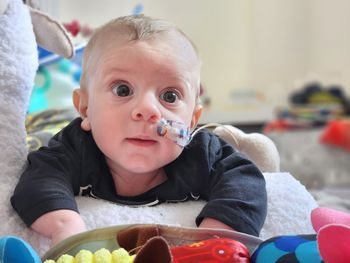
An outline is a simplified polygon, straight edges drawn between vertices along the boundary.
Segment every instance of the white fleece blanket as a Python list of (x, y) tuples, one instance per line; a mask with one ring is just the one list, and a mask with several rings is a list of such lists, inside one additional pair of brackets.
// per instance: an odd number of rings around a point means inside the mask
[[(0, 14), (0, 177), (0, 219), (2, 223), (0, 229), (0, 236), (9, 235), (16, 235), (27, 241), (42, 255), (49, 247), (49, 240), (40, 236), (27, 228), (14, 211), (10, 204), (10, 197), (21, 173), (27, 154), (24, 141), (25, 135), (24, 123), (25, 119), (25, 112), (28, 107), (29, 96), (32, 88), (37, 65), (36, 45), (28, 9), (24, 7), (21, 0), (10, 0), (10, 6), (4, 15)], [(268, 194), (268, 215), (261, 234), (262, 239), (277, 235), (293, 233), (300, 234), (313, 232), (309, 218), (311, 210), (317, 205), (315, 201), (305, 188), (288, 173), (280, 173), (276, 174), (265, 174)], [(185, 226), (194, 226), (194, 220), (204, 203), (200, 202), (190, 202), (174, 204), (163, 204), (155, 207), (139, 208), (133, 208), (115, 205), (101, 200), (79, 197), (78, 202), (80, 211), (89, 229), (120, 224), (139, 223), (154, 223), (171, 224)]]
[[(265, 176), (267, 184), (268, 198), (268, 214), (260, 236), (263, 240), (273, 236), (285, 234), (307, 234), (314, 233), (310, 220), (310, 211), (317, 206), (316, 202), (303, 185), (302, 185), (288, 173), (266, 173)], [(181, 203), (163, 204), (152, 207), (145, 207), (135, 208), (116, 205), (108, 202), (87, 197), (78, 197), (77, 199), (80, 212), (86, 223), (89, 230), (102, 227), (117, 225), (139, 223), (154, 223), (181, 226), (195, 227), (194, 221), (204, 204), (204, 201), (192, 201)], [(10, 212), (9, 223), (5, 228), (1, 229), (2, 234), (11, 233), (20, 236), (29, 241), (41, 256), (49, 247), (49, 240), (38, 235), (27, 229), (14, 212)]]
[[(314, 232), (309, 219), (310, 211), (317, 206), (316, 202), (303, 185), (302, 185), (288, 173), (265, 173), (268, 195), (268, 215), (260, 236), (263, 239), (282, 234), (310, 233)], [(103, 201), (85, 197), (77, 197), (78, 203), (81, 214), (87, 223), (90, 229), (120, 224), (139, 223), (162, 223), (183, 226), (195, 227), (194, 220), (206, 202), (203, 201), (191, 201), (183, 203), (174, 203), (164, 204), (152, 207), (147, 207), (133, 208), (125, 206), (120, 206)]]

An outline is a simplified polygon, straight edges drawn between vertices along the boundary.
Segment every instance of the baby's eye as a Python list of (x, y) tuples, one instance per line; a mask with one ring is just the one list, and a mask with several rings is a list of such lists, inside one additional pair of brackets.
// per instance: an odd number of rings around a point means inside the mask
[(126, 84), (118, 84), (113, 86), (112, 90), (114, 94), (120, 97), (124, 97), (132, 95), (133, 93), (130, 87)]
[(166, 102), (169, 103), (175, 103), (179, 98), (179, 96), (177, 92), (172, 90), (168, 90), (170, 91), (166, 91), (160, 95), (160, 98)]

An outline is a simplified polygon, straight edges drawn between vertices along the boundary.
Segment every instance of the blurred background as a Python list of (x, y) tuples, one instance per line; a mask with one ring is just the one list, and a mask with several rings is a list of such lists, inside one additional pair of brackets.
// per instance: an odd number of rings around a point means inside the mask
[(350, 209), (350, 101), (350, 0), (222, 0), (218, 1), (206, 0), (146, 0), (142, 1), (126, 0), (73, 0), (41, 0), (32, 2), (61, 21), (74, 39), (77, 49), (77, 57), (71, 61), (61, 59), (41, 51), (41, 66), (36, 77), (36, 88), (33, 93), (30, 112), (35, 113), (46, 109), (71, 107), (71, 90), (79, 86), (81, 54), (93, 29), (117, 16), (140, 13), (166, 19), (175, 23), (196, 43), (203, 61), (202, 76), (203, 91), (201, 97), (206, 109), (200, 123), (216, 122), (232, 124), (248, 132), (263, 132), (274, 141), (281, 155), (281, 170), (292, 174), (308, 187), (321, 204), (330, 205), (343, 209)]

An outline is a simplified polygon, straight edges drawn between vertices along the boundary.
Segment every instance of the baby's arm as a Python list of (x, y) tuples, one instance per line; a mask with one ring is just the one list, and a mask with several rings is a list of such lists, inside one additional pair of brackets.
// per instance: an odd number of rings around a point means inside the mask
[(253, 163), (243, 155), (233, 149), (231, 145), (213, 136), (207, 145), (209, 151), (205, 154), (210, 157), (208, 165), (210, 173), (201, 173), (202, 184), (200, 190), (202, 198), (209, 201), (204, 207), (196, 219), (196, 224), (201, 227), (217, 227), (225, 229), (229, 228), (252, 235), (258, 236), (266, 216), (267, 200), (265, 181), (263, 175)]
[(84, 222), (81, 217), (76, 211), (63, 209), (61, 210), (57, 210), (49, 212), (41, 216), (37, 219), (34, 222), (31, 226), (32, 229), (41, 234), (51, 239), (52, 241), (51, 245), (54, 245), (66, 238), (73, 235), (87, 230)]
[[(19, 215), (28, 227), (30, 227), (39, 233), (51, 239), (54, 244), (67, 237), (86, 230), (85, 225), (79, 214), (75, 198), (80, 189), (79, 185), (82, 171), (80, 160), (81, 153), (76, 150), (75, 140), (70, 139), (70, 130), (73, 125), (69, 125), (52, 138), (49, 143), (49, 147), (43, 147), (36, 151), (31, 152), (28, 156), (28, 163), (15, 189), (11, 202), (15, 210)], [(78, 144), (81, 140), (76, 140)]]
[(205, 218), (204, 218), (199, 226), (199, 228), (215, 228), (219, 229), (234, 230), (231, 227), (223, 223), (222, 222), (212, 218), (207, 217)]

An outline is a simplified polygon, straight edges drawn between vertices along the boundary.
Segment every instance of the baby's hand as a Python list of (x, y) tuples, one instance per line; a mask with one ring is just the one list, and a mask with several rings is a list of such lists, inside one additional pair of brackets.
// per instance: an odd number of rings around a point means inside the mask
[(79, 214), (75, 211), (62, 209), (63, 210), (56, 210), (45, 214), (39, 217), (31, 226), (32, 229), (41, 234), (51, 239), (51, 245), (55, 245), (64, 239), (76, 234), (86, 231), (86, 227), (84, 222)]

